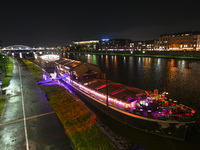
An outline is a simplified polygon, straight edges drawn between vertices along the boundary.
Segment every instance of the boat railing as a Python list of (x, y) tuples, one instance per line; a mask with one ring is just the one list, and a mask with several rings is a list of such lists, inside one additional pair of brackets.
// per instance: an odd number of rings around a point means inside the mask
[[(95, 99), (104, 103), (106, 103), (106, 95), (101, 93), (96, 92), (94, 89), (90, 89), (89, 87), (85, 87), (85, 85), (80, 84), (75, 81), (70, 79), (66, 77), (64, 80), (68, 83), (73, 83), (70, 85), (74, 86), (85, 93), (87, 93), (91, 96), (95, 98)], [(129, 111), (131, 106), (131, 104), (129, 103), (127, 103), (122, 100), (117, 99), (110, 96), (108, 96), (108, 99), (109, 105), (113, 105), (112, 106), (122, 110)]]
[(155, 114), (153, 117), (153, 118), (158, 119), (162, 119), (163, 120), (167, 119), (176, 120), (180, 120), (178, 121), (182, 120), (185, 120), (183, 116), (180, 114), (171, 115), (167, 114)]

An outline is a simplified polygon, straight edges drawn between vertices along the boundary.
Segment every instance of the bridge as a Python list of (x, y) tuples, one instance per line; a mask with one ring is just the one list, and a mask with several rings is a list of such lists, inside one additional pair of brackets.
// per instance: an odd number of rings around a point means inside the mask
[(8, 46), (3, 48), (2, 50), (4, 51), (17, 50), (21, 50), (19, 51), (24, 50), (32, 50), (34, 49), (28, 46), (22, 45), (11, 45), (13, 46)]
[(30, 52), (33, 52), (42, 54), (44, 53), (49, 54), (53, 52), (58, 53), (60, 49), (57, 47), (32, 47), (24, 45), (12, 45), (10, 46), (5, 47), (1, 49), (0, 48), (0, 52), (7, 53), (8, 55), (11, 54), (28, 53), (27, 54)]
[(10, 45), (12, 46), (8, 46), (1, 49), (0, 50), (5, 51), (29, 51), (34, 50), (35, 51), (40, 50), (38, 51), (43, 50), (51, 50), (49, 51), (56, 50), (61, 50), (61, 47), (32, 47), (24, 45)]

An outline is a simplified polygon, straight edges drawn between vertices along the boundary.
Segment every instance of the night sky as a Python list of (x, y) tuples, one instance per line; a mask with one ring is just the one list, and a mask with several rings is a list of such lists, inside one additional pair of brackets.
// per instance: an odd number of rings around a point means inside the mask
[(179, 32), (200, 30), (200, 14), (198, 0), (188, 0), (184, 1), (174, 0), (173, 1), (169, 0), (165, 1), (161, 0), (113, 0), (56, 0), (54, 1), (50, 0), (46, 1), (42, 0), (38, 1), (34, 0), (0, 0), (0, 38), (3, 42), (4, 46), (15, 45), (19, 44), (38, 47), (39, 46), (54, 46), (70, 44), (74, 41), (83, 40), (87, 40), (107, 38), (126, 38), (134, 40), (149, 40), (157, 39), (161, 34)]

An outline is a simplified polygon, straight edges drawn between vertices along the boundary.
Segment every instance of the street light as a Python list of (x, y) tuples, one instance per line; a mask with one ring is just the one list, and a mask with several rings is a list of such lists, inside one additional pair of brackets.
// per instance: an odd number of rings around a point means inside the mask
[(107, 74), (107, 69), (106, 71), (106, 92), (107, 98), (106, 96), (107, 108), (107, 117), (109, 115), (109, 111), (108, 98), (108, 87)]
[(2, 91), (1, 84), (2, 86), (2, 81), (0, 81), (0, 93), (1, 95), (0, 96), (2, 96)]
[(2, 59), (3, 58), (4, 65), (5, 75), (6, 77), (6, 64), (5, 66), (6, 61), (5, 63), (6, 60), (4, 59), (5, 57), (3, 55)]

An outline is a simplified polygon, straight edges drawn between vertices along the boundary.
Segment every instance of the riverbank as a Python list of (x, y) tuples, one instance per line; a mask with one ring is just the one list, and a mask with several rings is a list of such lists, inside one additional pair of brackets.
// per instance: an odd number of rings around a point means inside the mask
[(43, 77), (42, 76), (44, 71), (40, 68), (38, 67), (33, 63), (27, 60), (23, 59), (21, 59), (29, 68), (31, 71), (31, 72), (37, 81), (42, 81), (43, 79)]
[(9, 84), (11, 79), (13, 67), (13, 63), (11, 58), (1, 53), (0, 54), (0, 81), (2, 81), (2, 85), (1, 88), (7, 87)]
[(64, 51), (67, 53), (79, 54), (83, 54), (100, 55), (118, 55), (125, 56), (142, 57), (147, 57), (162, 58), (166, 58), (183, 59), (200, 60), (200, 53), (199, 51), (195, 52), (191, 51), (182, 52), (174, 51), (173, 52), (169, 51), (132, 51), (134, 52), (126, 51), (108, 51), (109, 52), (101, 51), (92, 51), (94, 52), (88, 51), (83, 52), (79, 51)]
[[(13, 63), (11, 58), (1, 53), (0, 54), (0, 79), (2, 86), (1, 84), (1, 88), (2, 88), (7, 87), (9, 84), (11, 79), (13, 67)], [(6, 99), (7, 98), (3, 97), (4, 94), (4, 90), (3, 92), (2, 89), (0, 89), (1, 90), (0, 92), (0, 119), (4, 108), (4, 107), (6, 100)]]
[(6, 100), (6, 98), (4, 97), (0, 97), (0, 120), (2, 115), (2, 114)]
[(109, 150), (116, 149), (116, 147), (109, 140), (95, 125), (95, 120), (96, 116), (89, 110), (82, 105), (77, 101), (69, 94), (68, 94), (64, 88), (58, 85), (45, 85), (40, 87), (42, 88), (42, 89), (47, 96), (49, 100), (51, 105), (62, 123), (65, 129), (67, 135), (69, 136), (71, 140), (74, 145), (75, 149), (99, 149), (105, 150), (105, 149)]
[[(95, 120), (96, 116), (88, 109), (83, 106), (83, 103), (82, 105), (75, 99), (62, 87), (58, 85), (42, 85), (41, 87), (44, 92), (48, 98), (52, 107), (59, 118), (65, 129), (66, 133), (70, 138), (76, 150), (77, 149), (103, 149), (101, 150), (107, 149), (112, 150), (117, 149), (113, 143), (97, 128), (95, 124)], [(24, 61), (28, 67), (30, 65), (30, 69), (36, 79), (36, 80), (40, 80), (42, 75), (42, 70), (29, 61)]]

